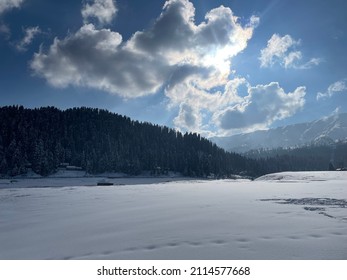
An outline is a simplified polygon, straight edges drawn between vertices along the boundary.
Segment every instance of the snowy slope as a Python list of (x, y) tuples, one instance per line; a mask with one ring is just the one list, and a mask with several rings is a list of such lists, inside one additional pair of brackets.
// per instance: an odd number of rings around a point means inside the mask
[(347, 172), (343, 171), (313, 171), (311, 172), (284, 172), (269, 174), (263, 176), (256, 179), (256, 181), (299, 181), (303, 182), (318, 181), (326, 181), (347, 180)]
[(347, 260), (347, 172), (316, 173), (302, 172), (300, 173), (281, 173), (262, 178), (257, 181), (236, 180), (204, 181), (186, 181), (151, 184), (101, 187), (28, 188), (16, 188), (17, 181), (11, 188), (0, 189), (0, 259), (343, 259)]
[(332, 143), (336, 140), (347, 138), (347, 113), (332, 116), (308, 123), (304, 123), (286, 126), (268, 130), (256, 131), (252, 133), (240, 134), (228, 137), (217, 137), (210, 139), (220, 146), (227, 150), (230, 150), (238, 152), (245, 152), (252, 149), (265, 148), (288, 147), (299, 146), (312, 143), (321, 144), (327, 144)]

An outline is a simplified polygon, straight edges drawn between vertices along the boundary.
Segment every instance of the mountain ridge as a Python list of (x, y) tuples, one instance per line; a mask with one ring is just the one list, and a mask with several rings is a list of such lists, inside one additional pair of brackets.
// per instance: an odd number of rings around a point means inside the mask
[(226, 137), (214, 137), (209, 139), (226, 150), (240, 153), (255, 149), (272, 149), (281, 147), (285, 148), (294, 147), (298, 147), (310, 144), (324, 145), (325, 144), (332, 143), (338, 140), (342, 140), (347, 138), (347, 113), (341, 113), (310, 122), (294, 124), (267, 130), (261, 130), (249, 133), (239, 134)]

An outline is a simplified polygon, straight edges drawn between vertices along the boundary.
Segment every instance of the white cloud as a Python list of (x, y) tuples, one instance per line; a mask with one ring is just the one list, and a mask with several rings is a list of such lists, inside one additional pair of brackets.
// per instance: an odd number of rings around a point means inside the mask
[(293, 93), (287, 93), (281, 88), (277, 82), (273, 82), (267, 85), (258, 85), (254, 87), (248, 85), (248, 91), (249, 95), (245, 97), (243, 101), (227, 107), (223, 110), (214, 114), (214, 119), (219, 125), (222, 130), (232, 131), (245, 130), (253, 130), (262, 128), (266, 128), (274, 122), (294, 115), (297, 111), (303, 108), (305, 101), (306, 87), (298, 87)]
[[(89, 1), (84, 3), (81, 13), (85, 24), (89, 23), (89, 20), (92, 18), (97, 19), (99, 23), (103, 25), (106, 24), (110, 24), (117, 12), (117, 8), (114, 0), (91, 0)], [(91, 1), (91, 4), (87, 3)]]
[(260, 22), (260, 18), (258, 16), (252, 15), (250, 19), (250, 21), (248, 25), (252, 27), (256, 27), (258, 26)]
[(19, 8), (20, 6), (24, 1), (25, 0), (1, 0), (0, 3), (0, 14), (1, 14), (7, 10), (9, 10), (13, 8)]
[(276, 63), (280, 64), (283, 68), (308, 69), (321, 63), (321, 59), (317, 58), (313, 58), (305, 63), (301, 63), (303, 56), (301, 51), (295, 49), (301, 44), (301, 40), (294, 40), (290, 35), (286, 35), (281, 37), (277, 34), (273, 34), (269, 40), (266, 48), (262, 49), (260, 55), (259, 59), (261, 64), (260, 64), (263, 68), (272, 66)]
[[(251, 86), (245, 78), (236, 78), (227, 82), (221, 91), (211, 92), (195, 88), (187, 82), (180, 83), (173, 89), (166, 92), (173, 104), (184, 104), (185, 107), (180, 107), (179, 115), (175, 120), (175, 125), (182, 130), (190, 130), (197, 131), (202, 134), (211, 136), (211, 131), (206, 131), (202, 122), (203, 112), (208, 112), (213, 115), (208, 126), (217, 128), (217, 135), (227, 135), (260, 129), (268, 128), (274, 121), (284, 119), (292, 116), (304, 107), (306, 91), (306, 87), (298, 87), (292, 93), (287, 93), (275, 82), (265, 85)], [(184, 122), (188, 116), (193, 116)], [(189, 106), (188, 112), (185, 106)]]
[(93, 24), (89, 24), (81, 27), (77, 33), (70, 35), (62, 40), (56, 38), (46, 54), (43, 50), (35, 54), (31, 63), (31, 67), (37, 75), (43, 77), (52, 85), (56, 87), (65, 87), (70, 85), (90, 87), (101, 90), (127, 98), (134, 98), (156, 92), (164, 82), (168, 75), (166, 65), (163, 66), (160, 60), (143, 54), (136, 53), (121, 45), (122, 41), (121, 35), (108, 29), (97, 30)]
[(277, 34), (273, 34), (271, 38), (269, 40), (266, 48), (261, 50), (260, 63), (261, 61), (261, 67), (267, 67), (271, 66), (278, 60), (282, 62), (289, 56), (291, 56), (294, 58), (293, 54), (289, 53), (288, 55), (288, 49), (299, 44), (300, 43), (299, 41), (295, 41), (290, 35), (286, 35), (282, 37), (281, 37)]
[[(77, 32), (62, 39), (56, 38), (51, 46), (46, 50), (42, 49), (34, 55), (31, 66), (35, 74), (44, 78), (54, 87), (83, 86), (105, 91), (126, 98), (135, 98), (157, 93), (159, 90), (163, 90), (168, 99), (169, 108), (178, 109), (178, 114), (174, 119), (175, 127), (182, 130), (192, 130), (207, 135), (209, 127), (219, 126), (220, 132), (227, 133), (236, 129), (253, 129), (257, 126), (267, 126), (277, 119), (282, 119), (292, 115), (304, 105), (305, 88), (299, 87), (292, 93), (287, 93), (276, 83), (252, 87), (243, 77), (236, 77), (230, 81), (232, 59), (246, 48), (260, 19), (254, 16), (245, 25), (241, 25), (237, 18), (229, 8), (221, 6), (208, 12), (203, 22), (194, 24), (195, 9), (192, 3), (187, 0), (167, 0), (164, 5), (162, 12), (149, 29), (136, 32), (128, 41), (123, 41), (120, 34), (109, 29), (99, 29), (93, 24), (85, 24)], [(286, 59), (288, 66), (298, 60), (298, 54), (294, 53)], [(213, 115), (213, 119), (207, 123), (203, 114)], [(246, 119), (241, 122), (241, 115)]]
[(289, 68), (293, 66), (293, 64), (294, 66), (296, 61), (301, 60), (302, 57), (302, 53), (299, 51), (294, 51), (296, 52), (291, 52), (286, 56), (283, 57), (284, 66), (285, 68)]
[[(206, 21), (198, 25), (194, 24), (194, 16), (195, 10), (193, 4), (187, 0), (170, 0), (165, 3), (162, 13), (151, 27), (145, 31), (137, 32), (128, 41), (123, 42), (120, 34), (109, 29), (98, 29), (92, 24), (87, 24), (81, 27), (79, 31), (62, 39), (56, 39), (46, 52), (42, 48), (34, 57), (31, 63), (31, 67), (37, 75), (42, 76), (53, 86), (65, 87), (70, 85), (83, 86), (99, 89), (128, 98), (133, 98), (156, 93), (159, 89), (164, 87), (173, 88), (177, 82), (192, 78), (196, 88), (207, 89), (227, 82), (230, 71), (230, 59), (244, 49), (247, 45), (247, 41), (252, 37), (253, 27), (251, 23), (244, 28), (240, 25), (230, 9), (222, 6), (212, 10), (206, 15)], [(251, 22), (256, 22), (254, 17)]]
[(347, 79), (343, 79), (345, 80), (342, 80), (335, 82), (329, 86), (326, 92), (318, 92), (316, 98), (318, 100), (332, 97), (334, 95), (337, 93), (339, 93), (347, 91), (347, 86), (346, 81)]
[(69, 85), (85, 86), (102, 90), (128, 98), (142, 96), (149, 92), (156, 92), (162, 81), (163, 70), (159, 64), (152, 68), (153, 59), (141, 54), (136, 54), (120, 46), (122, 41), (121, 35), (108, 29), (97, 30), (93, 24), (89, 24), (81, 27), (77, 33), (70, 35), (62, 40), (56, 38), (46, 54), (42, 50), (34, 55), (34, 58), (31, 63), (31, 67), (37, 75), (44, 77), (51, 85), (58, 87), (65, 87)]
[(41, 33), (42, 32), (40, 28), (37, 26), (33, 27), (29, 27), (23, 30), (25, 34), (22, 40), (16, 45), (17, 50), (22, 52), (26, 51), (28, 46), (31, 44), (35, 36)]
[(296, 66), (296, 68), (301, 69), (309, 69), (320, 64), (322, 61), (322, 59), (318, 58), (313, 58), (311, 59), (307, 62), (301, 65)]
[(174, 123), (176, 127), (178, 127), (184, 130), (193, 131), (199, 131), (201, 128), (202, 120), (200, 112), (196, 108), (184, 103), (181, 103), (180, 106), (178, 116), (174, 119)]

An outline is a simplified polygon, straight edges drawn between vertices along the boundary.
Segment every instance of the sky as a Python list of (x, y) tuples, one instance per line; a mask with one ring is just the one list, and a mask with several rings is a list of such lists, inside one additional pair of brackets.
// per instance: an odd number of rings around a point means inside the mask
[(183, 131), (197, 132), (206, 137), (225, 136), (309, 121), (336, 114), (347, 112), (347, 2), (343, 0), (172, 0), (165, 1), (153, 0), (144, 1), (128, 0), (0, 0), (0, 106), (22, 105), (29, 108), (53, 106), (63, 109), (83, 106), (106, 109), (138, 120), (171, 127)]

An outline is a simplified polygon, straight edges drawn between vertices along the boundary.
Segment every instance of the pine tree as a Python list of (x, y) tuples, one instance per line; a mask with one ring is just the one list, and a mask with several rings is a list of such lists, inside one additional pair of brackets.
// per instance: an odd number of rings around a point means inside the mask
[(144, 171), (152, 171), (156, 173), (166, 173), (170, 170), (183, 173), (190, 176), (207, 176), (212, 173), (218, 176), (228, 176), (235, 172), (241, 172), (248, 168), (249, 173), (255, 175), (260, 174), (257, 162), (225, 151), (195, 133), (181, 133), (166, 127), (133, 121), (127, 117), (111, 113), (105, 110), (86, 108), (75, 108), (62, 111), (52, 107), (48, 107), (36, 109), (26, 109), (16, 106), (0, 107), (0, 115), (2, 122), (0, 122), (0, 172), (6, 174), (21, 174), (25, 169), (25, 165), (31, 166), (34, 171), (42, 175), (47, 175), (54, 172), (61, 163), (65, 163), (82, 167), (89, 173), (116, 172), (125, 172), (131, 174), (138, 174)]

